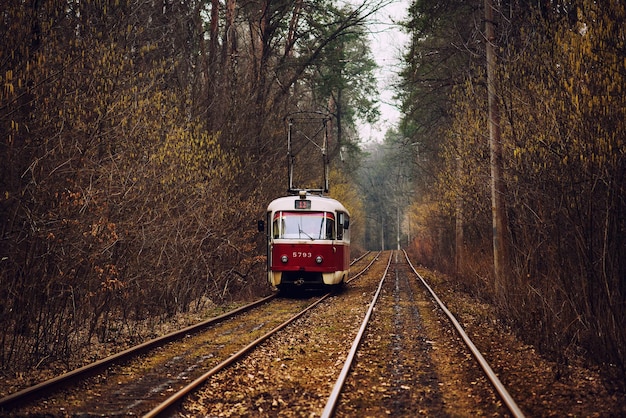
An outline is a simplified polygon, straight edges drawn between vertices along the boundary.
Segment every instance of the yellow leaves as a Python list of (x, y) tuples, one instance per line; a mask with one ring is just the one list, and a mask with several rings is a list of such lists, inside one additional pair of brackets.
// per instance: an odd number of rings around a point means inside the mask
[[(584, 1), (578, 30), (572, 30), (571, 24), (551, 28), (553, 43), (533, 42), (513, 60), (503, 63), (502, 77), (504, 100), (507, 105), (507, 118), (502, 118), (502, 125), (507, 181), (513, 191), (521, 184), (524, 188), (539, 190), (547, 184), (557, 185), (570, 180), (579, 184), (602, 173), (615, 172), (624, 156), (623, 149), (626, 120), (625, 74), (626, 60), (619, 52), (624, 49), (624, 29), (613, 26), (607, 16), (623, 14), (615, 9), (625, 7), (612, 4), (610, 13), (596, 10), (600, 6), (591, 1)], [(457, 199), (461, 199), (465, 205), (472, 204), (484, 211), (488, 210), (485, 188), (489, 178), (488, 162), (485, 158), (486, 128), (483, 103), (475, 98), (486, 97), (479, 84), (468, 84), (454, 92), (453, 123), (446, 135), (442, 155), (444, 166), (438, 177), (433, 199), (439, 203), (439, 213), (453, 215)]]
[(511, 169), (517, 174), (524, 174), (538, 180), (555, 183), (564, 180), (567, 171), (577, 178), (587, 178), (605, 170), (619, 159), (615, 158), (620, 139), (614, 133), (623, 131), (626, 118), (626, 99), (623, 93), (626, 82), (623, 70), (626, 62), (620, 52), (624, 47), (624, 29), (614, 23), (624, 19), (624, 5), (617, 2), (602, 6), (592, 1), (582, 1), (578, 16), (578, 22), (574, 31), (569, 22), (551, 27), (554, 44), (541, 43), (531, 44), (506, 70), (510, 77), (518, 85), (518, 90), (509, 89), (514, 107), (511, 113), (516, 124), (514, 130), (504, 125), (503, 130), (515, 143), (508, 147)]
[(437, 202), (431, 202), (420, 203), (422, 202), (415, 202), (408, 208), (408, 216), (411, 228), (416, 234), (425, 234), (428, 229), (431, 217), (438, 212), (437, 207)]
[(4, 93), (6, 97), (11, 96), (15, 93), (15, 89), (13, 83), (13, 71), (8, 69), (5, 73), (4, 84)]
[(362, 196), (359, 195), (356, 187), (352, 184), (337, 170), (333, 169), (330, 173), (330, 196), (341, 202), (348, 210), (350, 212), (353, 219), (364, 219), (364, 205), (362, 200)]
[(228, 158), (217, 142), (218, 136), (207, 133), (198, 125), (176, 126), (171, 128), (166, 134), (164, 140), (156, 150), (155, 158), (162, 170), (161, 181), (164, 185), (171, 185), (181, 183), (189, 183), (199, 185), (204, 180), (214, 178), (221, 178), (236, 171), (237, 167), (234, 159)]

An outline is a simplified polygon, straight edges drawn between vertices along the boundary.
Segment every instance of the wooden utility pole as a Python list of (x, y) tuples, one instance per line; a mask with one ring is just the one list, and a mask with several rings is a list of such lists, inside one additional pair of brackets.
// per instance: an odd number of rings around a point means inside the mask
[[(462, 270), (464, 265), (464, 220), (463, 201), (460, 190), (459, 192), (458, 190), (456, 199), (455, 234), (455, 273), (458, 275), (462, 274)], [(457, 167), (457, 178), (461, 179), (463, 175), (462, 163), (463, 164), (461, 157), (457, 157), (456, 161)], [(461, 136), (457, 135), (457, 141), (460, 141)]]
[(493, 7), (492, 0), (484, 0), (485, 14), (486, 44), (487, 72), (489, 128), (492, 211), (493, 237), (493, 248), (496, 297), (502, 301), (506, 291), (506, 283), (508, 271), (508, 242), (506, 232), (506, 214), (504, 202), (504, 195), (505, 189), (502, 174), (503, 169), (499, 106), (495, 88), (495, 78), (496, 58), (494, 50), (495, 35), (493, 15)]

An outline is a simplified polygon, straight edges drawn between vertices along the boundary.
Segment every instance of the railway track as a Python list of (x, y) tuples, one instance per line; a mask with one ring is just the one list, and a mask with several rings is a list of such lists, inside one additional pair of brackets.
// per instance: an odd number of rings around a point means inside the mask
[[(359, 332), (352, 345), (352, 349), (322, 413), (322, 417), (363, 415), (370, 416), (413, 416), (417, 415), (438, 416), (458, 415), (467, 416), (489, 415), (523, 417), (522, 412), (457, 320), (411, 263), (406, 253), (396, 252), (395, 266), (386, 281), (382, 280)], [(377, 304), (377, 315), (369, 315)], [(390, 336), (388, 341), (381, 343), (382, 336)], [(453, 340), (463, 341), (465, 348)], [(443, 353), (433, 354), (441, 348)], [(433, 313), (433, 302), (437, 307)]]
[[(277, 299), (273, 295), (212, 319), (139, 345), (0, 399), (0, 412), (15, 416), (43, 414), (53, 416), (102, 415), (140, 415), (160, 405), (165, 394), (185, 390), (189, 382), (203, 378), (203, 370), (209, 369), (214, 372), (233, 362), (273, 333), (278, 331), (329, 296), (325, 295), (312, 301), (308, 299)], [(352, 263), (357, 265), (367, 254)], [(362, 269), (367, 269), (371, 263)]]
[(271, 337), (240, 361), (212, 376), (210, 381), (192, 395), (186, 398), (177, 409), (179, 416), (272, 416), (278, 414), (285, 416), (302, 416), (319, 415), (347, 356), (352, 342), (371, 301), (372, 295), (390, 258), (376, 254), (367, 272), (359, 276), (359, 280), (350, 280), (342, 292), (325, 300), (313, 311), (302, 317), (282, 332)]
[[(285, 416), (416, 416), (463, 416), (486, 415), (523, 417), (522, 413), (512, 400), (503, 402), (504, 387), (494, 390), (490, 381), (472, 358), (444, 315), (446, 308), (434, 307), (431, 293), (424, 292), (426, 284), (400, 252), (393, 265), (391, 252), (388, 257), (378, 257), (378, 262), (365, 277), (334, 300), (327, 301), (314, 312), (301, 319), (286, 332), (273, 337), (239, 363), (213, 376), (210, 382), (180, 405), (179, 416), (255, 415), (270, 416), (280, 413)], [(422, 319), (422, 310), (430, 317)]]
[(36, 399), (56, 390), (71, 382), (86, 378), (107, 368), (124, 362), (145, 352), (162, 346), (190, 334), (196, 333), (227, 319), (235, 316), (268, 302), (277, 295), (272, 295), (221, 315), (183, 329), (132, 347), (103, 359), (99, 360), (30, 387), (24, 389), (0, 399), (0, 411), (6, 411), (30, 401)]
[[(341, 416), (486, 415), (523, 417), (522, 413), (456, 320), (402, 252), (389, 252), (384, 255), (370, 254), (353, 262), (361, 270), (352, 276), (341, 293), (301, 299), (268, 298), (202, 324), (203, 330), (196, 333), (191, 327), (174, 336), (163, 337), (162, 341), (145, 343), (133, 354), (120, 353), (116, 358), (103, 360), (87, 368), (88, 378), (76, 371), (60, 377), (48, 389), (42, 384), (0, 400), (0, 411), (13, 416), (36, 414), (49, 416), (128, 415), (158, 416), (271, 415), (300, 416), (304, 415)], [(18, 407), (24, 400), (40, 398), (23, 409)]]

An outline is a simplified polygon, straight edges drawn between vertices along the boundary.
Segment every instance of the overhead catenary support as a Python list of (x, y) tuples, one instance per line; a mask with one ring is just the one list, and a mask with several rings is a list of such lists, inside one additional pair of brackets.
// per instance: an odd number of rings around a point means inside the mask
[[(329, 115), (321, 112), (298, 112), (286, 117), (287, 125), (287, 138), (288, 142), (287, 147), (288, 169), (288, 194), (296, 194), (302, 190), (321, 194), (328, 193), (329, 189), (329, 157), (328, 153), (329, 135), (328, 133), (329, 129), (328, 123), (331, 119)], [(322, 183), (319, 188), (311, 189), (303, 189), (294, 185), (294, 170), (296, 155), (298, 153), (294, 151), (293, 142), (293, 130), (297, 130), (306, 141), (314, 145), (321, 153), (323, 168), (323, 175)], [(295, 120), (304, 121), (309, 121), (320, 120), (321, 124), (321, 128), (312, 135), (308, 135), (304, 132), (295, 126)], [(316, 142), (315, 138), (321, 133), (322, 135), (321, 141)]]

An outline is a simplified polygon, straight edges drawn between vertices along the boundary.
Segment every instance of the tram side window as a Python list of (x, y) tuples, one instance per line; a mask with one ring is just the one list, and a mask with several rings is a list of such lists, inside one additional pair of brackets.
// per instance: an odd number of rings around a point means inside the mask
[(280, 238), (283, 232), (281, 232), (284, 228), (284, 218), (282, 217), (280, 212), (278, 212), (274, 217), (272, 225), (272, 235), (274, 239)]
[(342, 212), (337, 212), (337, 239), (342, 240), (349, 241), (349, 214)]
[(335, 235), (335, 221), (332, 217), (331, 219), (332, 214), (328, 214), (326, 217), (326, 235), (325, 239), (331, 240), (334, 239)]
[(345, 215), (344, 213), (338, 211), (337, 216), (337, 221), (338, 219), (337, 226), (337, 239), (342, 241), (343, 237), (343, 230), (344, 230), (343, 226), (343, 222)]

